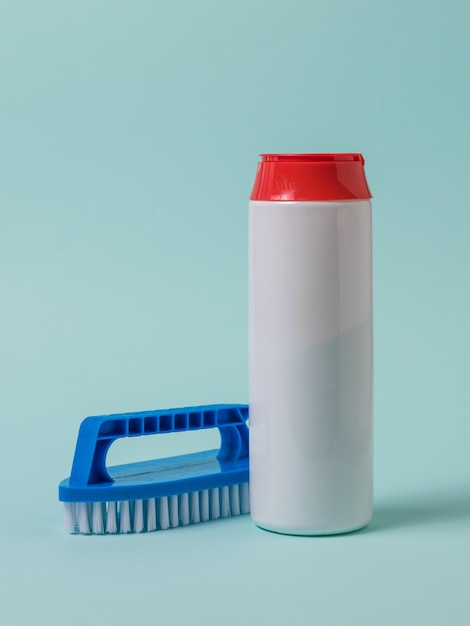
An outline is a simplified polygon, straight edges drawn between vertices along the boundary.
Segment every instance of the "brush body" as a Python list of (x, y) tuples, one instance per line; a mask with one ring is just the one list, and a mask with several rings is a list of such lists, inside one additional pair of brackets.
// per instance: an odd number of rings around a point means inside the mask
[[(65, 529), (71, 533), (90, 534), (145, 532), (159, 530), (248, 513), (249, 509), (248, 464), (248, 430), (246, 424), (249, 408), (245, 405), (210, 405), (204, 406), (136, 413), (91, 417), (82, 422), (77, 442), (71, 475), (59, 484), (59, 499), (65, 503)], [(117, 438), (204, 429), (218, 427), (221, 437), (221, 449), (110, 467), (106, 467), (106, 455), (110, 446)]]

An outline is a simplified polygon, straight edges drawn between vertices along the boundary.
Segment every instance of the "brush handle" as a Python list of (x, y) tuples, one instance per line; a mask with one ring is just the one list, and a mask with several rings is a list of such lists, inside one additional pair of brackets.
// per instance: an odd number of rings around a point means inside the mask
[(246, 424), (248, 417), (248, 405), (208, 405), (194, 407), (88, 417), (81, 424), (76, 446), (70, 479), (70, 486), (82, 486), (112, 482), (106, 467), (106, 456), (109, 448), (114, 441), (120, 438), (216, 428), (220, 430), (221, 444), (217, 457), (220, 462), (241, 460), (248, 458), (248, 428)]

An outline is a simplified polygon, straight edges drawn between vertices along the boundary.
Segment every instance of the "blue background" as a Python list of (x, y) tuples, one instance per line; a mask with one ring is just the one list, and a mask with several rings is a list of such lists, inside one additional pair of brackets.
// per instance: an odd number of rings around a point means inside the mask
[[(169, 624), (372, 625), (469, 624), (470, 523), (469, 318), (470, 223), (469, 210), (469, 4), (464, 1), (312, 0), (165, 1), (52, 1), (0, 0), (0, 344), (1, 416), (0, 612), (1, 624)], [(350, 536), (308, 539), (276, 536), (256, 529), (247, 517), (159, 533), (112, 537), (81, 537), (64, 534), (56, 484), (69, 473), (78, 425), (85, 415), (207, 403), (247, 401), (247, 206), (259, 151), (301, 152), (356, 151), (365, 154), (368, 179), (374, 195), (374, 240), (376, 476), (375, 518), (367, 530)], [(117, 442), (111, 451), (110, 461), (125, 462), (217, 445), (217, 434), (211, 431), (192, 438), (182, 435)]]

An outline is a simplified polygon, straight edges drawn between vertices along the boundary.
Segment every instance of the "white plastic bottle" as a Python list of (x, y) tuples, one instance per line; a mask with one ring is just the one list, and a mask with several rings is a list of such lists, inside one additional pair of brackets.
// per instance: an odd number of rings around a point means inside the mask
[(365, 177), (363, 156), (356, 154), (275, 155), (262, 155), (250, 201), (249, 232), (250, 312), (249, 316), (250, 434), (250, 493), (252, 518), (259, 527), (282, 533), (305, 535), (325, 535), (352, 531), (367, 525), (372, 515), (373, 470), (372, 439), (372, 354), (371, 197)]

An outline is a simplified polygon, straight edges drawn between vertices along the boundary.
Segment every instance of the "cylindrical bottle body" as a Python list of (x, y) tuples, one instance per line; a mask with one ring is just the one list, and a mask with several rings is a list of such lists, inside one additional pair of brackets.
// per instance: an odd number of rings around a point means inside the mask
[(372, 516), (372, 284), (371, 239), (371, 205), (368, 199), (334, 201), (251, 201), (249, 211), (249, 371), (250, 397), (250, 492), (252, 517), (257, 525), (277, 532), (309, 535), (347, 532), (365, 526)]

